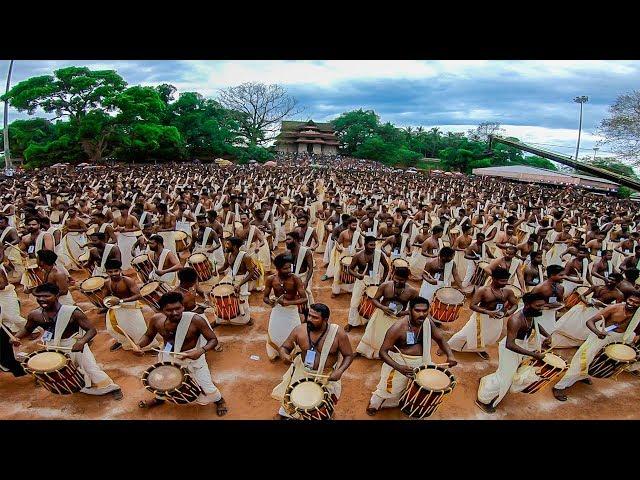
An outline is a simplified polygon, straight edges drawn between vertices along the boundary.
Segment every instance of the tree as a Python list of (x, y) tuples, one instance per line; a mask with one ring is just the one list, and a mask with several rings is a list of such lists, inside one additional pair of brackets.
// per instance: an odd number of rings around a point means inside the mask
[(226, 108), (237, 111), (240, 131), (250, 144), (262, 145), (274, 139), (282, 120), (301, 113), (303, 109), (299, 107), (297, 100), (292, 96), (288, 95), (285, 89), (277, 84), (267, 85), (260, 83), (251, 82), (221, 90), (219, 94), (218, 101)]
[(470, 140), (488, 142), (489, 140), (489, 136), (493, 134), (498, 134), (505, 131), (498, 122), (482, 122), (477, 126), (475, 130), (469, 130), (467, 134)]
[(639, 179), (632, 166), (622, 162), (614, 157), (597, 157), (595, 160), (591, 159), (585, 159), (582, 161), (593, 166), (600, 168), (634, 179)]
[[(12, 157), (24, 157), (24, 152), (30, 144), (43, 142), (53, 140), (54, 136), (54, 125), (46, 119), (40, 118), (25, 120), (15, 120), (9, 126), (9, 143), (11, 147), (11, 151)], [(4, 149), (4, 143), (2, 138), (0, 138), (1, 149)]]
[(340, 142), (342, 152), (348, 155), (354, 155), (357, 149), (362, 146), (366, 139), (371, 137), (376, 134), (379, 126), (379, 116), (372, 110), (364, 110), (360, 109), (344, 113), (332, 121), (336, 135)]
[(614, 152), (619, 154), (624, 158), (633, 159), (636, 164), (639, 164), (638, 158), (640, 155), (640, 91), (637, 90), (627, 94), (620, 95), (609, 109), (609, 117), (605, 118), (600, 124), (598, 133), (606, 139), (601, 143), (611, 145)]
[(524, 164), (532, 167), (541, 168), (557, 171), (557, 167), (549, 160), (545, 158), (537, 156), (530, 156), (528, 157), (524, 157), (522, 161)]

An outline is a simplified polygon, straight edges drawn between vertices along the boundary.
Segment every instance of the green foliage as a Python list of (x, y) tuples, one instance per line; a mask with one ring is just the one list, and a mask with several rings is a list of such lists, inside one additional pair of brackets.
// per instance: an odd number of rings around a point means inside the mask
[(477, 168), (487, 168), (492, 166), (492, 160), (488, 158), (484, 158), (486, 159), (476, 160), (470, 162), (468, 167), (470, 171)]
[(621, 198), (629, 198), (634, 192), (633, 190), (629, 188), (624, 186), (620, 186), (618, 189), (618, 196)]
[[(379, 127), (379, 117), (373, 110), (358, 110), (348, 112), (341, 115), (332, 122), (337, 136), (341, 144), (341, 152), (347, 155), (355, 155), (358, 148), (362, 147), (365, 141), (369, 138), (375, 135)], [(376, 145), (369, 145), (365, 150), (373, 148), (377, 151)], [(361, 157), (365, 159), (370, 157)]]
[(615, 158), (611, 157), (605, 158), (596, 158), (595, 161), (593, 160), (586, 162), (591, 165), (597, 167), (628, 177), (634, 179), (638, 179), (638, 177), (631, 166), (620, 161)]
[(554, 163), (549, 160), (542, 157), (534, 156), (530, 156), (528, 157), (524, 157), (522, 161), (523, 164), (533, 167), (540, 168), (557, 171), (558, 170)]

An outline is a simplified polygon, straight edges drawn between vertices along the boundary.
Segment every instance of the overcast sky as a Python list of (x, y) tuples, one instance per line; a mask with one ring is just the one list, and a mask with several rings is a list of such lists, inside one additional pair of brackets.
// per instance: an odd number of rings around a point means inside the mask
[[(579, 117), (579, 105), (571, 101), (575, 96), (588, 95), (589, 101), (584, 108), (581, 155), (593, 154), (592, 148), (598, 139), (594, 131), (618, 95), (632, 91), (640, 85), (640, 62), (636, 61), (294, 61), (174, 61), (167, 60), (139, 61), (18, 61), (14, 62), (12, 85), (31, 76), (51, 74), (54, 69), (70, 65), (84, 65), (97, 69), (115, 69), (130, 85), (170, 83), (176, 86), (179, 92), (196, 91), (213, 98), (219, 89), (249, 81), (283, 84), (305, 108), (300, 120), (327, 121), (346, 111), (359, 108), (376, 110), (383, 122), (389, 121), (398, 126), (439, 126), (442, 130), (465, 131), (484, 121), (495, 121), (502, 124), (507, 134), (559, 153), (574, 155)], [(9, 61), (0, 61), (0, 81), (4, 86)], [(10, 109), (10, 120), (26, 115)], [(607, 155), (607, 146), (601, 148), (598, 155)]]

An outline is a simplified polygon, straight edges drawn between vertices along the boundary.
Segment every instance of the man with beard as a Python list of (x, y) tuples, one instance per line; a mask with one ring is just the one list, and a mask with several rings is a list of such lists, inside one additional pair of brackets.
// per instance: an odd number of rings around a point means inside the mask
[[(106, 330), (115, 340), (109, 350), (115, 351), (121, 348), (128, 350), (136, 350), (135, 343), (139, 341), (147, 330), (147, 326), (142, 311), (142, 306), (139, 301), (140, 297), (140, 291), (135, 281), (128, 277), (122, 275), (121, 262), (116, 259), (106, 260), (105, 271), (108, 277), (104, 287), (110, 297), (117, 297), (118, 301), (110, 305), (106, 314)], [(153, 341), (146, 349), (156, 348), (160, 345), (158, 341)]]
[(240, 298), (239, 316), (233, 319), (227, 320), (222, 319), (216, 316), (216, 324), (227, 323), (238, 325), (253, 325), (253, 321), (250, 316), (249, 294), (248, 282), (256, 278), (258, 274), (253, 263), (250, 258), (246, 256), (246, 252), (240, 251), (243, 241), (235, 236), (222, 241), (225, 247), (225, 261), (219, 272), (225, 272), (229, 270), (221, 282), (230, 283), (234, 285), (235, 292)]
[(634, 292), (638, 291), (638, 285), (635, 283), (640, 276), (640, 269), (632, 268), (628, 269), (624, 272), (624, 279), (619, 283), (617, 287), (623, 294), (625, 298), (630, 294)]
[(366, 236), (364, 242), (364, 250), (355, 254), (349, 267), (349, 273), (356, 278), (353, 289), (349, 311), (348, 323), (345, 327), (345, 331), (348, 332), (354, 327), (367, 324), (368, 319), (364, 318), (359, 314), (358, 309), (362, 296), (366, 294), (367, 289), (379, 285), (381, 281), (387, 277), (389, 266), (386, 257), (382, 254), (382, 250), (376, 248), (376, 236)]
[(300, 244), (300, 238), (297, 231), (293, 231), (287, 234), (285, 241), (285, 246), (291, 257), (293, 274), (297, 276), (302, 281), (308, 301), (302, 310), (306, 312), (308, 310), (307, 306), (314, 303), (311, 284), (314, 270), (312, 251), (309, 247), (305, 247)]
[[(158, 362), (171, 361), (186, 368), (198, 385), (202, 392), (194, 402), (203, 405), (216, 404), (216, 412), (218, 416), (224, 416), (228, 410), (225, 401), (212, 379), (205, 355), (207, 351), (214, 349), (218, 343), (215, 333), (206, 319), (192, 312), (185, 312), (182, 295), (176, 292), (171, 292), (163, 294), (159, 301), (161, 312), (152, 316), (147, 330), (138, 343), (137, 353), (146, 347), (159, 335), (164, 339), (164, 348), (158, 355)], [(139, 402), (140, 408), (151, 407), (164, 401), (156, 397), (152, 402)]]
[(562, 285), (563, 279), (562, 273), (564, 269), (559, 265), (551, 265), (546, 268), (547, 274), (547, 280), (532, 288), (531, 292), (541, 295), (548, 301), (543, 307), (542, 314), (538, 320), (539, 325), (543, 326), (545, 330), (550, 336), (556, 328), (556, 312), (564, 306), (561, 301), (564, 296), (564, 289)]
[(493, 272), (493, 270), (499, 267), (506, 269), (508, 271), (510, 276), (509, 280), (509, 284), (516, 286), (523, 290), (525, 289), (525, 284), (522, 267), (522, 261), (516, 257), (517, 250), (515, 245), (508, 245), (504, 250), (504, 257), (494, 259), (487, 268), (489, 272)]
[[(264, 289), (264, 271), (270, 270), (271, 258), (270, 252), (261, 230), (254, 225), (250, 225), (249, 213), (243, 212), (239, 216), (242, 227), (236, 230), (236, 236), (244, 241), (244, 245), (240, 249), (247, 252), (247, 256), (251, 257), (261, 273), (259, 278), (251, 281), (253, 282), (248, 286), (251, 291), (255, 290), (260, 291)], [(268, 262), (266, 266), (261, 261)]]
[(357, 353), (371, 359), (379, 359), (379, 351), (387, 331), (392, 324), (403, 314), (410, 300), (418, 296), (418, 291), (407, 283), (409, 276), (409, 269), (405, 267), (397, 267), (392, 279), (381, 284), (371, 301), (376, 308), (366, 327), (364, 334), (356, 349)]
[[(299, 307), (307, 302), (307, 298), (302, 281), (292, 273), (292, 256), (285, 254), (280, 254), (273, 260), (277, 273), (267, 278), (263, 299), (266, 304), (273, 307), (269, 320), (266, 348), (269, 359), (273, 361), (279, 356), (279, 349), (295, 327), (300, 324)], [(272, 290), (276, 298), (269, 298)]]
[[(303, 378), (310, 376), (324, 384), (331, 395), (333, 403), (337, 403), (341, 395), (341, 377), (352, 362), (354, 357), (348, 336), (340, 326), (334, 323), (329, 323), (330, 309), (324, 304), (311, 304), (308, 321), (295, 327), (279, 349), (279, 354), (286, 363), (291, 363), (280, 384), (273, 389), (271, 396), (282, 403), (288, 386)], [(291, 418), (296, 418), (295, 412), (288, 410), (283, 403), (279, 410), (280, 419)], [(298, 353), (292, 360), (291, 355), (297, 347)]]
[(620, 265), (619, 269), (623, 273), (630, 269), (640, 269), (640, 246), (636, 246), (634, 251), (635, 253), (634, 255), (630, 255), (625, 258)]
[(302, 246), (310, 248), (313, 253), (317, 247), (319, 243), (316, 229), (309, 226), (309, 216), (305, 214), (302, 214), (297, 217), (297, 227), (294, 229), (298, 234), (301, 240), (301, 244)]
[(89, 258), (87, 266), (87, 270), (92, 271), (92, 276), (106, 276), (106, 269), (105, 265), (108, 260), (116, 260), (121, 262), (122, 256), (120, 250), (117, 245), (108, 243), (106, 243), (107, 237), (105, 233), (100, 232), (96, 232), (89, 235), (91, 246), (89, 249)]
[(435, 258), (438, 256), (438, 252), (445, 246), (442, 241), (443, 233), (443, 229), (440, 225), (433, 227), (432, 231), (432, 235), (423, 242), (422, 247), (422, 255), (429, 258)]
[(94, 232), (98, 232), (103, 233), (107, 236), (107, 241), (110, 243), (117, 243), (117, 238), (114, 229), (111, 224), (107, 222), (105, 215), (97, 211), (91, 214), (92, 221), (92, 225), (89, 230)]
[(28, 234), (23, 236), (20, 241), (19, 248), (27, 253), (30, 258), (35, 258), (36, 253), (42, 249), (54, 251), (55, 245), (53, 237), (50, 233), (41, 231), (41, 226), (39, 220), (34, 217), (30, 217), (26, 222)]
[[(64, 305), (74, 305), (74, 301), (69, 290), (69, 274), (64, 267), (56, 266), (58, 257), (54, 252), (47, 250), (40, 250), (37, 254), (37, 265), (39, 269), (38, 275), (40, 278), (40, 284), (45, 283), (55, 284), (59, 288), (58, 301)], [(24, 290), (27, 294), (32, 293), (37, 284), (30, 284), (30, 286), (24, 286)]]
[(640, 322), (640, 293), (632, 293), (627, 297), (625, 302), (608, 306), (586, 320), (586, 325), (590, 332), (587, 338), (573, 356), (570, 366), (552, 390), (555, 398), (560, 401), (567, 401), (566, 390), (578, 381), (590, 384), (588, 369), (597, 354), (605, 347), (611, 343), (620, 342), (631, 345), (636, 335), (636, 331)]
[(55, 284), (46, 283), (36, 287), (34, 294), (40, 308), (32, 311), (28, 316), (26, 326), (15, 335), (18, 340), (13, 345), (20, 345), (19, 339), (23, 338), (33, 333), (37, 326), (45, 330), (41, 341), (49, 347), (57, 347), (70, 348), (69, 357), (84, 375), (85, 386), (80, 392), (92, 395), (103, 395), (111, 392), (115, 399), (119, 400), (123, 398), (121, 389), (97, 364), (95, 358), (88, 345), (89, 341), (96, 336), (97, 330), (77, 306), (60, 304), (58, 300), (59, 290)]
[(623, 279), (622, 275), (613, 272), (607, 279), (605, 285), (601, 286), (593, 286), (583, 293), (579, 294), (580, 302), (567, 311), (558, 321), (552, 335), (552, 348), (564, 348), (579, 347), (587, 338), (590, 333), (586, 325), (586, 319), (595, 315), (603, 308), (612, 303), (623, 302), (625, 297), (618, 289), (617, 286)]
[(486, 413), (494, 413), (498, 404), (508, 392), (520, 392), (539, 377), (532, 372), (526, 375), (519, 374), (521, 366), (526, 357), (531, 357), (537, 360), (542, 360), (545, 355), (541, 353), (542, 345), (540, 336), (549, 337), (542, 326), (538, 325), (537, 318), (540, 317), (542, 308), (547, 303), (544, 295), (533, 293), (527, 293), (522, 298), (524, 306), (509, 317), (507, 324), (507, 335), (499, 343), (499, 362), (497, 371), (480, 379), (477, 396), (476, 405)]
[(131, 267), (132, 254), (131, 253), (137, 238), (134, 232), (140, 231), (140, 227), (136, 218), (129, 214), (129, 210), (125, 204), (120, 204), (119, 206), (120, 216), (114, 220), (114, 226), (117, 233), (117, 243), (122, 255), (121, 261), (123, 270), (129, 270)]
[(267, 244), (267, 248), (262, 250), (265, 253), (259, 254), (260, 261), (262, 262), (266, 273), (271, 272), (271, 252), (273, 249), (273, 230), (270, 223), (265, 218), (265, 212), (259, 208), (254, 211), (254, 220), (251, 221), (251, 225), (256, 226), (262, 234)]
[(341, 278), (343, 268), (342, 259), (348, 256), (352, 257), (363, 247), (363, 240), (361, 232), (358, 228), (358, 222), (356, 218), (352, 217), (346, 221), (348, 228), (340, 233), (336, 243), (336, 251), (334, 267), (335, 271), (332, 288), (332, 299), (343, 292), (353, 292), (353, 283), (343, 283)]
[(517, 310), (518, 301), (513, 291), (507, 287), (509, 275), (505, 269), (496, 268), (492, 275), (491, 284), (480, 288), (474, 292), (469, 308), (474, 312), (463, 328), (450, 338), (449, 343), (452, 350), (464, 352), (475, 352), (485, 360), (489, 359), (489, 355), (486, 351), (487, 347), (498, 342), (503, 330), (503, 318), (512, 314)]
[(436, 342), (442, 351), (446, 354), (448, 367), (456, 366), (457, 362), (452, 351), (439, 328), (428, 318), (429, 302), (421, 297), (416, 297), (409, 302), (409, 309), (408, 316), (400, 319), (389, 328), (380, 349), (380, 357), (383, 361), (379, 383), (370, 400), (366, 411), (368, 415), (373, 416), (382, 408), (392, 408), (397, 407), (410, 379), (414, 377), (415, 368), (425, 365), (434, 365), (431, 355), (431, 344), (432, 340)]
[(526, 292), (530, 292), (535, 287), (544, 282), (544, 272), (542, 263), (543, 259), (543, 252), (538, 250), (530, 252), (529, 257), (530, 261), (525, 264), (523, 274)]
[(178, 272), (179, 283), (172, 291), (180, 293), (183, 297), (183, 304), (186, 311), (191, 311), (201, 315), (205, 312), (207, 306), (197, 304), (197, 299), (200, 298), (204, 300), (207, 298), (205, 291), (200, 287), (196, 270), (191, 267), (185, 267)]
[(366, 214), (366, 218), (362, 221), (360, 226), (361, 230), (366, 235), (377, 237), (378, 233), (378, 229), (379, 221), (376, 217), (376, 211), (373, 207), (368, 207)]
[(428, 260), (425, 265), (422, 276), (422, 283), (420, 291), (420, 296), (425, 298), (431, 303), (436, 290), (444, 286), (448, 287), (454, 285), (462, 289), (461, 282), (454, 260), (455, 253), (453, 249), (449, 247), (443, 247), (440, 251), (438, 257)]
[(163, 238), (163, 243), (168, 250), (175, 254), (177, 253), (176, 250), (175, 238), (177, 218), (174, 214), (169, 212), (166, 203), (158, 203), (156, 208), (158, 212), (157, 220), (156, 233)]
[(164, 247), (163, 238), (159, 235), (152, 235), (149, 239), (148, 246), (148, 250), (147, 254), (154, 265), (154, 270), (150, 276), (150, 280), (156, 280), (167, 284), (172, 287), (177, 283), (177, 278), (176, 274), (182, 267), (175, 253)]
[(86, 234), (87, 228), (86, 224), (77, 216), (77, 211), (75, 207), (68, 207), (66, 214), (67, 219), (64, 223), (63, 230), (64, 235), (55, 251), (58, 254), (59, 260), (65, 268), (80, 269), (78, 258), (86, 251), (83, 247), (87, 242)]

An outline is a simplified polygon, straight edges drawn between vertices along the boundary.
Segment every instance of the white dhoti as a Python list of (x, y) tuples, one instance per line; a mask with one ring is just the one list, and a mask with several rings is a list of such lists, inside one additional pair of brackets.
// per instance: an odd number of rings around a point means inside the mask
[(361, 316), (358, 311), (358, 307), (367, 287), (362, 279), (356, 279), (353, 285), (353, 287), (348, 316), (348, 324), (352, 326), (357, 326), (364, 325), (369, 321)]
[(172, 272), (166, 273), (160, 277), (154, 270), (149, 276), (150, 281), (158, 281), (167, 284), (167, 286), (172, 287), (177, 286), (178, 282), (177, 272)]
[[(393, 408), (398, 406), (400, 399), (406, 388), (410, 380), (405, 376), (383, 361), (381, 368), (380, 380), (370, 399), (370, 406), (378, 410), (382, 408)], [(412, 356), (390, 351), (389, 355), (393, 360), (402, 365), (406, 365), (416, 368), (424, 364), (422, 356)]]
[(182, 359), (173, 355), (169, 355), (165, 353), (158, 353), (158, 362), (168, 361), (172, 361), (186, 367), (189, 372), (200, 388), (202, 389), (203, 393), (199, 395), (195, 402), (201, 405), (206, 405), (217, 402), (222, 398), (222, 394), (214, 383), (204, 354), (196, 360)]
[(293, 329), (301, 323), (297, 305), (283, 306), (276, 304), (272, 310), (269, 319), (266, 348), (269, 359), (273, 360), (279, 356), (278, 349), (288, 337)]
[(422, 251), (421, 247), (413, 247), (412, 253), (409, 259), (409, 267), (412, 275), (418, 278), (422, 278), (422, 274), (427, 260), (426, 256), (422, 255)]
[(78, 262), (78, 258), (84, 253), (86, 253), (86, 247), (81, 249), (80, 245), (87, 245), (87, 238), (85, 234), (81, 232), (68, 232), (61, 240), (60, 244), (55, 248), (55, 252), (58, 256), (57, 263), (68, 269), (80, 269)]
[(503, 327), (503, 318), (492, 318), (488, 315), (474, 312), (461, 330), (456, 333), (449, 339), (448, 343), (452, 350), (463, 352), (476, 352), (485, 351), (487, 346), (497, 343), (502, 333)]
[[(327, 265), (327, 271), (326, 275), (329, 276), (329, 269), (333, 269), (332, 262), (331, 263), (333, 252), (334, 252), (335, 242), (329, 233), (324, 251), (323, 260), (324, 264)], [(332, 274), (331, 276), (333, 276), (333, 272)]]
[[(84, 376), (85, 386), (80, 392), (92, 395), (103, 395), (119, 389), (120, 388), (100, 367), (97, 363), (93, 354), (88, 345), (85, 344), (82, 352), (69, 352), (70, 357)], [(76, 341), (75, 337), (60, 340), (60, 346), (65, 347), (72, 347)]]
[(191, 223), (187, 221), (177, 221), (176, 224), (176, 230), (185, 232), (186, 233), (190, 236), (192, 235)]
[(319, 243), (316, 250), (319, 253), (324, 253), (325, 251), (325, 247), (326, 245), (324, 241), (325, 239), (325, 224), (323, 220), (318, 220), (316, 227), (316, 231)]
[(131, 269), (131, 262), (132, 258), (131, 250), (133, 246), (136, 242), (137, 238), (132, 232), (116, 232), (117, 238), (117, 244), (121, 253), (122, 269), (124, 271)]
[(465, 278), (466, 274), (467, 264), (467, 260), (464, 256), (464, 251), (455, 251), (454, 262), (460, 278)]
[(356, 349), (357, 352), (370, 359), (375, 359), (379, 358), (379, 351), (381, 347), (388, 329), (396, 322), (397, 318), (389, 316), (380, 309), (376, 309), (372, 316), (367, 324), (365, 331)]
[[(122, 333), (124, 331), (134, 342), (138, 343), (145, 333), (147, 329), (147, 325), (142, 312), (141, 305), (137, 301), (122, 303), (115, 307), (109, 309), (106, 315), (106, 330), (118, 343), (122, 344), (122, 348), (126, 350), (133, 350), (130, 340)], [(160, 346), (159, 336), (157, 336), (150, 344), (142, 349), (146, 351)]]
[(575, 283), (571, 281), (567, 280), (563, 280), (562, 284), (564, 288), (564, 299), (567, 299), (570, 294), (578, 287), (586, 284), (584, 283)]
[(546, 332), (550, 335), (555, 331), (556, 327), (556, 313), (557, 309), (548, 309), (546, 308), (541, 311), (542, 315), (538, 319), (538, 323), (544, 328)]
[(469, 286), (474, 273), (475, 273), (476, 268), (477, 264), (475, 261), (467, 259), (463, 259), (466, 261), (466, 268), (462, 283), (462, 287), (465, 288)]
[(597, 308), (592, 306), (588, 306), (580, 302), (564, 314), (560, 318), (556, 323), (556, 327), (552, 337), (552, 348), (568, 348), (580, 346), (587, 338), (590, 332), (586, 325), (586, 321), (598, 312)]
[(176, 231), (163, 231), (157, 233), (163, 238), (164, 242), (164, 248), (168, 249), (177, 255), (176, 249), (175, 236)]
[(419, 294), (420, 296), (426, 299), (431, 303), (433, 301), (433, 297), (436, 291), (440, 288), (444, 286), (445, 281), (438, 281), (436, 285), (430, 283), (423, 279)]
[(269, 249), (268, 243), (265, 241), (263, 246), (259, 250), (257, 254), (257, 258), (260, 262), (265, 272), (268, 272), (272, 270), (271, 265), (271, 253)]
[(26, 324), (26, 319), (21, 316), (19, 300), (15, 290), (15, 285), (10, 284), (0, 291), (0, 322), (9, 328), (12, 332), (16, 333), (22, 329)]
[(545, 254), (546, 261), (546, 265), (563, 265), (563, 262), (561, 258), (561, 255), (566, 252), (567, 248), (568, 248), (567, 244), (561, 243), (563, 244), (554, 244), (549, 251)]

